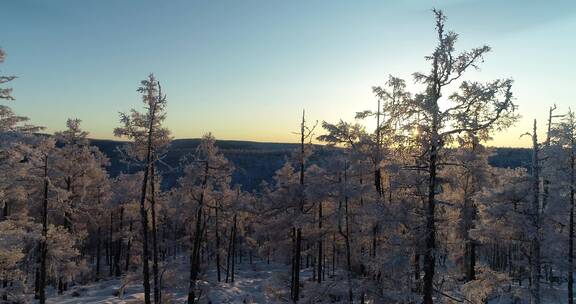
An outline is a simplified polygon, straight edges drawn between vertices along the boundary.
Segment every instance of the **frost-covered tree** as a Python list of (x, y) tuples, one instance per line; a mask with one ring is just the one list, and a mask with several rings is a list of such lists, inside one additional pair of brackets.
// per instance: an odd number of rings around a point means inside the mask
[[(28, 209), (28, 178), (31, 165), (26, 155), (31, 151), (28, 145), (36, 141), (30, 134), (43, 128), (38, 127), (28, 124), (29, 118), (16, 115), (9, 106), (2, 104), (0, 108), (0, 173), (0, 226), (0, 248), (4, 249), (0, 251), (0, 293), (2, 301), (24, 301), (23, 294), (27, 292), (26, 284), (28, 275), (26, 265), (34, 256), (34, 249), (40, 241), (40, 231), (35, 224)], [(6, 76), (0, 75), (0, 101), (13, 101), (12, 89), (4, 87), (5, 84), (15, 79), (15, 76)], [(6, 55), (0, 48), (0, 64), (4, 62)]]
[(54, 170), (54, 164), (57, 160), (57, 149), (55, 145), (55, 141), (51, 138), (40, 138), (36, 144), (32, 146), (22, 146), (25, 151), (26, 158), (30, 165), (28, 175), (30, 182), (28, 191), (34, 202), (33, 206), (34, 214), (38, 216), (41, 224), (41, 234), (37, 248), (38, 252), (38, 264), (36, 272), (36, 297), (40, 303), (46, 303), (46, 288), (48, 277), (48, 259), (50, 250), (49, 231), (50, 225), (49, 221), (54, 219), (49, 217), (49, 211), (61, 204), (66, 197), (67, 193), (55, 186), (54, 181), (58, 172)]
[[(560, 178), (557, 183), (565, 199), (562, 199), (563, 205), (568, 205), (568, 245), (567, 249), (568, 285), (568, 303), (574, 304), (574, 292), (573, 288), (574, 282), (574, 214), (576, 186), (576, 169), (575, 165), (576, 159), (576, 114), (570, 109), (562, 118), (560, 122), (551, 128), (550, 133), (552, 145), (557, 148), (557, 152), (548, 163), (552, 165), (556, 163), (556, 166), (552, 166), (553, 169)], [(564, 203), (566, 200), (568, 204)]]
[(81, 129), (79, 119), (68, 119), (67, 124), (67, 130), (55, 133), (55, 137), (61, 146), (57, 151), (58, 157), (53, 168), (58, 171), (59, 178), (54, 180), (55, 185), (67, 192), (67, 198), (61, 207), (62, 224), (67, 228), (70, 233), (82, 239), (89, 240), (87, 235), (90, 230), (92, 212), (98, 207), (98, 201), (103, 202), (102, 190), (108, 187), (108, 176), (105, 168), (109, 163), (107, 157), (95, 147), (90, 145), (87, 137), (89, 133)]
[[(356, 114), (356, 119), (364, 119), (370, 117), (376, 117), (376, 128), (372, 137), (363, 136), (364, 145), (367, 149), (368, 155), (372, 161), (374, 166), (374, 185), (378, 194), (384, 196), (384, 186), (382, 178), (382, 169), (385, 164), (386, 159), (390, 160), (392, 155), (391, 146), (393, 145), (395, 137), (394, 118), (388, 115), (392, 111), (384, 107), (400, 104), (404, 101), (411, 98), (410, 93), (406, 91), (406, 86), (404, 80), (390, 76), (386, 84), (390, 90), (377, 86), (372, 89), (377, 98), (377, 111), (367, 110)], [(391, 189), (388, 189), (390, 194)], [(387, 184), (390, 186), (391, 182)]]
[(189, 161), (189, 164), (185, 167), (183, 176), (179, 180), (179, 185), (182, 197), (193, 206), (192, 211), (194, 215), (192, 221), (194, 227), (191, 239), (192, 245), (190, 253), (190, 281), (188, 293), (188, 303), (196, 303), (196, 283), (200, 270), (200, 251), (206, 229), (206, 219), (204, 218), (207, 202), (215, 189), (217, 189), (224, 183), (228, 183), (231, 175), (232, 166), (217, 148), (215, 139), (210, 133), (203, 136), (202, 140), (195, 153)]
[[(23, 132), (27, 133), (36, 131), (41, 128), (34, 126), (26, 123), (30, 120), (23, 116), (19, 116), (14, 113), (11, 108), (6, 105), (0, 105), (0, 136), (6, 136), (6, 133)], [(8, 76), (0, 75), (0, 100), (8, 101), (12, 101), (16, 99), (12, 95), (12, 88), (8, 88), (4, 87), (5, 84), (14, 80), (17, 76)], [(5, 61), (6, 55), (4, 51), (0, 47), (0, 64)]]
[[(140, 212), (143, 241), (142, 245), (143, 263), (143, 282), (145, 293), (145, 303), (150, 304), (149, 257), (148, 214), (146, 206), (149, 190), (149, 185), (153, 179), (152, 173), (156, 159), (160, 152), (170, 141), (169, 131), (161, 126), (166, 117), (165, 109), (166, 107), (166, 96), (162, 94), (160, 85), (152, 73), (147, 78), (141, 82), (141, 86), (137, 91), (142, 94), (142, 100), (144, 104), (145, 111), (142, 113), (133, 109), (128, 113), (120, 113), (120, 121), (122, 125), (114, 130), (115, 135), (119, 137), (125, 137), (133, 141), (133, 145), (130, 146), (131, 155), (133, 156), (143, 164), (144, 170), (140, 200)], [(154, 279), (154, 298), (156, 304), (160, 301), (159, 293), (157, 258), (155, 258), (153, 271)], [(152, 220), (152, 232), (154, 252), (154, 256), (157, 256), (155, 214), (154, 200), (151, 200)]]
[(493, 153), (481, 144), (481, 140), (477, 133), (469, 133), (459, 137), (459, 147), (456, 152), (451, 155), (449, 162), (453, 164), (445, 168), (441, 174), (441, 178), (446, 182), (443, 188), (443, 193), (439, 196), (441, 201), (448, 203), (446, 206), (443, 219), (449, 224), (443, 229), (445, 234), (448, 238), (447, 243), (451, 244), (450, 249), (451, 256), (460, 266), (465, 281), (470, 282), (476, 278), (476, 264), (478, 256), (476, 241), (470, 236), (470, 232), (474, 227), (474, 222), (477, 217), (477, 207), (474, 200), (475, 195), (484, 187), (490, 184), (491, 167), (488, 159)]
[[(486, 248), (490, 248), (491, 255), (487, 258), (486, 266), (477, 267), (477, 280), (468, 283), (465, 288), (469, 294), (484, 294), (477, 300), (484, 300), (489, 296), (496, 296), (491, 293), (499, 291), (479, 290), (485, 288), (485, 282), (492, 279), (503, 280), (508, 284), (516, 278), (521, 285), (529, 267), (530, 249), (528, 245), (534, 230), (530, 221), (531, 199), (531, 178), (526, 169), (499, 169), (491, 169), (489, 184), (485, 184), (475, 196), (474, 200), (478, 209), (478, 216), (475, 222), (474, 228), (470, 230), (471, 237)], [(507, 259), (501, 259), (502, 251), (506, 252)], [(505, 276), (499, 276), (498, 273)]]
[(400, 132), (412, 132), (417, 129), (424, 153), (419, 156), (419, 165), (427, 177), (427, 194), (425, 211), (424, 258), (423, 303), (433, 303), (437, 255), (437, 225), (436, 216), (437, 195), (440, 191), (441, 184), (438, 178), (439, 170), (446, 162), (446, 147), (454, 143), (457, 135), (468, 132), (488, 132), (508, 126), (514, 121), (516, 107), (512, 101), (512, 80), (497, 80), (483, 84), (478, 82), (461, 81), (457, 92), (447, 95), (445, 91), (458, 82), (469, 68), (477, 68), (483, 57), (490, 49), (487, 45), (457, 54), (454, 46), (458, 37), (456, 33), (445, 30), (445, 16), (442, 11), (434, 10), (436, 21), (437, 45), (433, 53), (425, 58), (432, 64), (429, 73), (413, 73), (415, 83), (424, 85), (424, 90), (413, 97), (397, 101), (392, 100), (385, 107), (391, 111), (390, 116), (395, 118)]

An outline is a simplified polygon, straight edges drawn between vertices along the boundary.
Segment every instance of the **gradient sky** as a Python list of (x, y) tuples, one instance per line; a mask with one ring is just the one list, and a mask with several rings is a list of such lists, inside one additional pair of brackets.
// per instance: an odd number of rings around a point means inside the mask
[(479, 80), (511, 77), (515, 80), (514, 91), (523, 118), (515, 127), (497, 136), (491, 144), (502, 146), (528, 146), (529, 138), (518, 139), (521, 134), (531, 129), (531, 119), (538, 118), (543, 130), (548, 107), (555, 102), (562, 111), (576, 104), (573, 92), (576, 42), (576, 2), (572, 0), (560, 1), (497, 0), (391, 1), (359, 1), (313, 0), (291, 1), (257, 0), (201, 1), (102, 0), (94, 1), (62, 0), (3, 0), (0, 6), (0, 46), (7, 52), (7, 60), (0, 68), (1, 74), (13, 74), (20, 77), (11, 83), (16, 100), (12, 105), (17, 114), (29, 116), (34, 124), (46, 126), (49, 132), (64, 129), (66, 117), (76, 117), (83, 120), (83, 126), (94, 138), (113, 138), (112, 131), (118, 124), (118, 112), (142, 106), (136, 90), (141, 79), (154, 72), (168, 95), (168, 118), (166, 124), (177, 138), (198, 137), (210, 130), (217, 138), (265, 141), (295, 142), (301, 110), (305, 107), (310, 121), (352, 120), (355, 112), (373, 108), (376, 101), (371, 92), (371, 86), (382, 84), (390, 73), (408, 79), (414, 71), (429, 71), (423, 56), (432, 52), (434, 41), (432, 7), (443, 9), (449, 18), (446, 26), (460, 34), (459, 50), (487, 43), (493, 48), (480, 72), (469, 73), (469, 78)]

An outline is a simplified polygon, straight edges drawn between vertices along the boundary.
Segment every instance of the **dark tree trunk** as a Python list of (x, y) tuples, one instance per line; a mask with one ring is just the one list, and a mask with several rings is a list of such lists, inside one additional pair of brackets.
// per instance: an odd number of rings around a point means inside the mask
[(231, 258), (232, 256), (231, 275), (231, 282), (233, 283), (235, 280), (235, 259), (234, 257), (236, 252), (236, 248), (237, 226), (237, 216), (238, 215), (234, 214), (233, 221), (233, 231), (231, 243), (232, 243), (232, 251)]
[(323, 261), (323, 243), (322, 222), (322, 203), (320, 200), (318, 207), (319, 207), (318, 214), (319, 219), (318, 222), (319, 234), (319, 238), (317, 246), (318, 246), (317, 267), (318, 267), (317, 272), (318, 274), (317, 281), (320, 285), (322, 283), (322, 279)]
[(140, 213), (142, 234), (143, 238), (142, 243), (142, 254), (143, 266), (142, 270), (143, 274), (144, 300), (145, 304), (151, 304), (150, 297), (150, 278), (149, 267), (148, 224), (148, 216), (145, 204), (147, 191), (149, 169), (150, 165), (151, 142), (152, 132), (152, 127), (150, 127), (148, 145), (148, 151), (146, 163), (147, 167), (144, 171), (144, 175), (140, 200)]
[(108, 237), (107, 239), (106, 237), (104, 246), (105, 252), (105, 264), (108, 265), (110, 264), (110, 249)]
[(2, 288), (6, 289), (5, 290), (5, 291), (2, 295), (2, 300), (6, 302), (8, 301), (8, 291), (6, 290), (8, 286), (8, 280), (4, 279), (6, 280), (2, 280)]
[(220, 249), (220, 245), (219, 224), (219, 205), (217, 201), (215, 211), (215, 228), (216, 248), (216, 257), (215, 255), (216, 260), (217, 278), (218, 282), (221, 282), (221, 278)]
[[(435, 197), (437, 185), (437, 157), (438, 149), (436, 139), (434, 139), (429, 152), (429, 170), (428, 193), (427, 207), (426, 211), (425, 238), (424, 269), (423, 290), (423, 304), (433, 304), (435, 265), (436, 260), (435, 255), (436, 242), (435, 238), (436, 234), (435, 223)], [(437, 119), (437, 115), (434, 115), (432, 136), (438, 138), (438, 132), (436, 128), (438, 124)]]
[(229, 282), (231, 266), (231, 258), (233, 259), (232, 245), (233, 239), (234, 228), (232, 225), (230, 228), (230, 235), (228, 244), (227, 255), (226, 274), (225, 282), (227, 283)]
[(133, 230), (133, 221), (134, 220), (130, 219), (129, 230), (129, 234), (126, 251), (125, 271), (126, 272), (128, 272), (130, 265), (131, 251), (131, 247), (132, 243), (131, 238)]
[(48, 157), (47, 153), (44, 157), (44, 189), (43, 194), (42, 217), (42, 236), (40, 244), (40, 271), (38, 288), (39, 300), (39, 304), (45, 304), (46, 300), (46, 293), (45, 293), (47, 274), (47, 244), (48, 222), (48, 194), (49, 190), (48, 171)]
[(62, 295), (64, 291), (64, 286), (62, 277), (59, 277), (58, 282), (58, 286), (57, 286), (58, 291), (58, 295)]
[(372, 257), (375, 258), (377, 254), (377, 238), (378, 230), (379, 228), (377, 223), (373, 226), (372, 233)]
[(10, 202), (6, 201), (5, 203), (4, 201), (4, 206), (2, 210), (3, 219), (6, 219), (10, 214)]
[(476, 255), (476, 245), (474, 241), (473, 240), (469, 240), (467, 245), (466, 248), (468, 260), (467, 263), (466, 276), (466, 280), (469, 282), (475, 280), (476, 274), (475, 276)]
[(540, 293), (540, 269), (541, 265), (540, 256), (540, 179), (540, 171), (538, 151), (539, 152), (536, 129), (536, 120), (534, 120), (534, 130), (532, 135), (533, 143), (532, 168), (532, 195), (531, 218), (533, 227), (536, 232), (532, 237), (530, 244), (530, 272), (531, 286), (530, 291), (532, 304), (540, 304), (541, 300)]
[(332, 274), (334, 277), (335, 273), (336, 257), (336, 235), (334, 232), (332, 240)]
[(294, 297), (294, 280), (295, 278), (296, 256), (295, 252), (296, 248), (295, 244), (296, 242), (296, 228), (292, 226), (291, 230), (290, 235), (292, 245), (291, 256), (291, 275), (290, 292), (291, 292), (290, 297), (291, 301)]
[(118, 227), (118, 231), (119, 235), (118, 238), (116, 242), (116, 250), (114, 262), (115, 274), (115, 276), (120, 277), (122, 272), (120, 264), (122, 252), (122, 248), (123, 238), (122, 236), (123, 232), (123, 222), (124, 210), (124, 206), (120, 206), (120, 210)]
[[(302, 233), (302, 229), (293, 227), (294, 242), (292, 268), (292, 274), (291, 293), (293, 302), (298, 302), (300, 297), (300, 287), (301, 251), (302, 241), (301, 243)], [(300, 203), (297, 213), (302, 213), (304, 210), (305, 198), (304, 194), (305, 176), (305, 143), (306, 135), (305, 112), (303, 111), (300, 133), (300, 169), (299, 180), (301, 188), (301, 194)]]
[(572, 138), (571, 143), (571, 155), (570, 160), (571, 167), (570, 174), (570, 208), (569, 231), (569, 246), (568, 259), (569, 263), (568, 284), (568, 304), (574, 304), (574, 292), (573, 288), (574, 282), (574, 221), (575, 195), (575, 187), (576, 183), (575, 172), (575, 157), (576, 159), (575, 150), (576, 144), (574, 138), (574, 134), (571, 134)]
[(293, 300), (294, 302), (298, 302), (300, 297), (300, 272), (301, 250), (301, 228), (297, 228), (296, 231), (295, 245), (294, 268), (294, 281), (293, 286), (294, 284)]
[(162, 261), (165, 261), (168, 253), (167, 241), (168, 235), (168, 230), (169, 230), (171, 226), (167, 219), (167, 215), (165, 211), (163, 215), (162, 236), (161, 247), (160, 252), (162, 253), (161, 257)]
[(100, 274), (101, 262), (100, 264), (101, 258), (101, 227), (98, 227), (97, 232), (96, 241), (97, 245), (96, 256), (96, 280), (97, 282), (100, 278)]
[(377, 193), (380, 198), (383, 196), (382, 177), (380, 165), (381, 157), (381, 139), (382, 141), (381, 130), (380, 120), (381, 112), (381, 101), (379, 97), (378, 102), (378, 106), (376, 114), (377, 121), (376, 134), (376, 158), (374, 162), (374, 184)]
[(191, 304), (195, 303), (195, 295), (196, 281), (198, 276), (200, 263), (199, 258), (201, 242), (202, 232), (202, 209), (199, 205), (196, 217), (196, 227), (194, 239), (192, 252), (190, 258), (191, 267), (190, 278), (190, 283), (188, 297), (188, 303)]
[(196, 227), (194, 239), (193, 243), (193, 247), (190, 259), (191, 266), (190, 281), (189, 291), (188, 298), (188, 303), (191, 304), (195, 303), (195, 295), (196, 281), (198, 276), (200, 260), (199, 259), (202, 234), (202, 208), (201, 204), (198, 208), (196, 218)]
[(108, 245), (110, 254), (109, 271), (109, 277), (113, 275), (115, 256), (114, 258), (114, 248), (113, 231), (114, 226), (113, 223), (113, 210), (111, 210), (110, 213), (110, 222), (109, 237), (109, 241)]
[(35, 282), (34, 286), (35, 294), (34, 298), (37, 299), (41, 298), (40, 297), (40, 265), (41, 252), (40, 254), (41, 248), (39, 248), (39, 250), (37, 260), (38, 265), (35, 270)]
[[(350, 232), (349, 206), (348, 198), (347, 194), (345, 194), (345, 218), (346, 222), (345, 233), (346, 257), (347, 265), (347, 269), (348, 291), (348, 299), (349, 303), (353, 303), (353, 292), (351, 282), (351, 276), (352, 272), (351, 263), (351, 255)], [(344, 173), (344, 177), (345, 189), (347, 182), (347, 166), (345, 163)]]
[(202, 190), (198, 204), (196, 218), (196, 227), (195, 234), (193, 240), (193, 246), (191, 255), (190, 260), (191, 267), (190, 274), (190, 280), (188, 298), (188, 304), (192, 304), (195, 303), (195, 295), (196, 281), (199, 273), (200, 261), (200, 248), (202, 244), (202, 237), (203, 233), (202, 229), (203, 219), (202, 220), (204, 198), (205, 194), (205, 190), (207, 186), (208, 180), (209, 168), (209, 164), (208, 160), (205, 161), (204, 176), (202, 186)]
[[(66, 229), (70, 232), (72, 232), (72, 227), (71, 214), (67, 207), (66, 209), (65, 207), (64, 214), (64, 225)], [(71, 193), (71, 188), (72, 180), (70, 176), (65, 177), (66, 190), (70, 195)], [(70, 199), (68, 202), (71, 205), (68, 207), (72, 208), (72, 203)]]
[(157, 232), (156, 212), (155, 189), (155, 165), (152, 161), (150, 168), (150, 198), (151, 208), (152, 228), (153, 262), (153, 270), (154, 292), (154, 303), (159, 304), (161, 301), (161, 286), (159, 286), (159, 278), (158, 255)]
[[(346, 247), (346, 254), (347, 270), (348, 290), (348, 296), (349, 303), (353, 303), (353, 294), (351, 278), (352, 273), (351, 262), (351, 251), (349, 237), (348, 235), (345, 239)], [(348, 227), (347, 230), (348, 232)]]
[(420, 278), (421, 280), (420, 273), (420, 256), (416, 251), (414, 254), (413, 268), (414, 266), (414, 281), (416, 286), (416, 290), (419, 291), (420, 291)]

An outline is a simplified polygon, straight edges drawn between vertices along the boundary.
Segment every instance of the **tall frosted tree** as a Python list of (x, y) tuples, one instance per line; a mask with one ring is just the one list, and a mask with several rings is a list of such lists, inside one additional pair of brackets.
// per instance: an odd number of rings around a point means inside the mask
[[(2, 205), (4, 218), (9, 215), (10, 206), (9, 200), (2, 197), (11, 191), (16, 186), (12, 183), (15, 179), (10, 179), (9, 171), (21, 169), (22, 165), (18, 163), (17, 159), (23, 157), (23, 154), (14, 149), (15, 145), (23, 142), (22, 137), (31, 133), (42, 129), (41, 127), (33, 126), (26, 123), (30, 120), (26, 117), (16, 115), (10, 107), (0, 103), (0, 169), (4, 173), (0, 177), (0, 201)], [(0, 75), (0, 101), (12, 101), (16, 99), (12, 96), (12, 89), (3, 86), (7, 83), (16, 79), (16, 76), (6, 76)], [(0, 64), (4, 62), (6, 57), (5, 53), (0, 47)]]
[(41, 304), (46, 303), (46, 287), (48, 278), (48, 274), (49, 217), (48, 213), (60, 196), (54, 194), (62, 191), (54, 187), (51, 177), (53, 161), (55, 160), (55, 141), (49, 138), (39, 140), (37, 145), (31, 147), (30, 151), (26, 156), (32, 165), (31, 165), (29, 173), (35, 182), (32, 189), (33, 193), (33, 197), (40, 201), (39, 206), (40, 212), (41, 234), (38, 246), (38, 263), (36, 283), (36, 297)]
[(508, 79), (484, 83), (469, 81), (461, 81), (456, 92), (447, 95), (445, 91), (459, 82), (467, 70), (478, 67), (484, 56), (490, 49), (487, 45), (457, 54), (454, 46), (458, 37), (456, 33), (445, 30), (446, 18), (442, 11), (434, 10), (437, 44), (432, 54), (424, 58), (432, 64), (428, 73), (413, 73), (415, 83), (423, 85), (424, 90), (413, 97), (399, 100), (391, 100), (383, 106), (390, 111), (390, 117), (395, 117), (399, 132), (413, 132), (418, 129), (419, 143), (425, 153), (419, 156), (418, 165), (427, 176), (427, 190), (424, 214), (424, 257), (423, 304), (433, 303), (434, 293), (434, 277), (436, 272), (437, 228), (436, 215), (437, 195), (441, 190), (441, 184), (438, 178), (439, 168), (445, 164), (446, 154), (450, 152), (446, 147), (453, 144), (457, 134), (495, 130), (509, 126), (514, 120), (516, 107), (513, 102), (512, 90), (512, 81)]
[[(26, 274), (22, 269), (28, 259), (33, 259), (35, 252), (26, 249), (41, 243), (34, 225), (33, 218), (29, 217), (29, 212), (27, 204), (29, 185), (24, 180), (28, 181), (29, 171), (32, 166), (31, 162), (27, 161), (32, 149), (30, 145), (37, 141), (33, 138), (32, 133), (41, 130), (41, 127), (30, 125), (27, 117), (16, 115), (8, 105), (0, 104), (0, 235), (0, 279), (1, 301), (22, 301), (23, 286), (27, 279)], [(6, 84), (14, 80), (16, 76), (0, 75), (0, 102), (15, 100), (10, 87), (6, 87)], [(7, 54), (0, 48), (0, 64), (4, 62)]]
[(554, 125), (550, 133), (552, 144), (560, 149), (560, 153), (559, 157), (554, 157), (551, 161), (556, 163), (559, 158), (561, 166), (560, 170), (566, 172), (563, 176), (561, 187), (565, 189), (566, 196), (569, 208), (568, 217), (568, 251), (566, 255), (568, 264), (568, 292), (567, 296), (569, 304), (574, 304), (574, 269), (575, 265), (574, 256), (574, 218), (576, 190), (576, 114), (570, 109), (562, 118), (558, 124)]
[[(125, 137), (132, 140), (133, 144), (130, 149), (131, 154), (141, 162), (144, 168), (140, 200), (140, 212), (143, 242), (142, 241), (143, 267), (143, 284), (146, 304), (151, 303), (150, 298), (150, 278), (149, 261), (150, 257), (149, 248), (148, 214), (146, 204), (147, 196), (151, 179), (151, 175), (152, 169), (156, 160), (157, 152), (167, 145), (170, 142), (169, 131), (161, 126), (166, 117), (165, 109), (166, 107), (166, 97), (162, 95), (160, 85), (153, 74), (150, 74), (147, 79), (141, 81), (141, 85), (137, 90), (142, 96), (142, 101), (144, 104), (144, 112), (139, 112), (133, 108), (129, 113), (120, 113), (120, 121), (122, 125), (114, 130), (115, 135), (119, 137)], [(159, 303), (159, 288), (157, 263), (154, 263), (154, 296), (155, 303)], [(152, 225), (153, 239), (156, 239), (155, 234), (156, 230), (153, 204), (151, 204), (153, 216), (152, 217)]]

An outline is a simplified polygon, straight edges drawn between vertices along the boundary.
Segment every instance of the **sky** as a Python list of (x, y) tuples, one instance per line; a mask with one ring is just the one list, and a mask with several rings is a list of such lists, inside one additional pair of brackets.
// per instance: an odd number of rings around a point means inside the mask
[(573, 95), (576, 41), (576, 3), (572, 0), (560, 1), (507, 0), (377, 1), (303, 0), (287, 1), (265, 0), (192, 1), (114, 0), (85, 1), (69, 0), (3, 0), (0, 4), (0, 47), (8, 54), (5, 63), (0, 66), (0, 75), (17, 75), (17, 79), (10, 83), (16, 100), (10, 104), (18, 114), (28, 116), (34, 124), (45, 126), (49, 133), (64, 129), (66, 118), (79, 118), (92, 138), (113, 138), (113, 128), (119, 126), (118, 113), (141, 107), (141, 99), (136, 91), (140, 81), (153, 71), (168, 98), (166, 125), (176, 138), (196, 138), (209, 131), (220, 139), (284, 142), (296, 142), (301, 112), (306, 109), (307, 121), (353, 121), (355, 112), (374, 108), (376, 100), (371, 91), (372, 86), (383, 85), (389, 74), (404, 78), (411, 84), (411, 73), (430, 70), (424, 58), (434, 49), (434, 21), (431, 8), (443, 9), (448, 17), (447, 28), (460, 34), (457, 49), (462, 50), (486, 44), (492, 48), (480, 70), (470, 72), (466, 78), (482, 81), (504, 78), (514, 78), (513, 91), (522, 119), (513, 127), (495, 136), (490, 146), (529, 146), (530, 140), (519, 135), (531, 130), (532, 119), (538, 119), (541, 130), (545, 129), (548, 108), (556, 103), (559, 112), (576, 107), (576, 99)]

